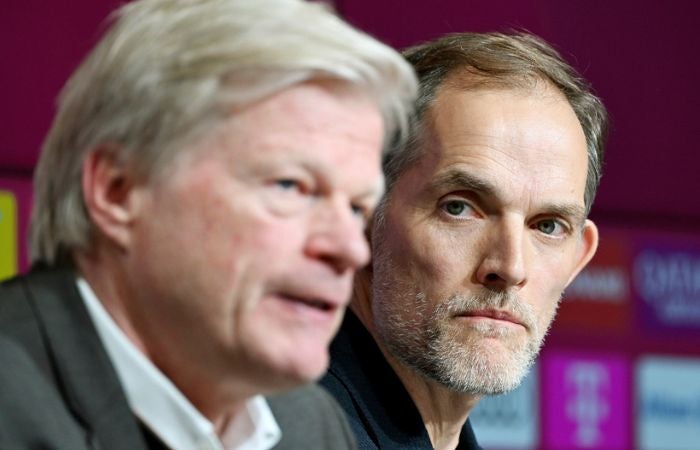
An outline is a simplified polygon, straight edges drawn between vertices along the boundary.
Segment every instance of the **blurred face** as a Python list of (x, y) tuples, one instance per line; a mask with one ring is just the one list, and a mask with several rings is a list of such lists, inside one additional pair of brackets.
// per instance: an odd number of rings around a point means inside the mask
[(372, 318), (374, 335), (394, 360), (455, 391), (481, 395), (500, 393), (516, 387), (538, 352), (565, 287), (592, 256), (598, 240), (595, 226), (585, 219), (584, 200), (587, 160), (585, 136), (572, 109), (561, 95), (543, 84), (530, 91), (501, 89), (468, 91), (446, 88), (440, 92), (426, 122), (430, 128), (424, 142), (423, 157), (402, 174), (392, 191), (384, 212), (385, 221), (374, 227), (372, 238), (374, 248)]
[(327, 368), (327, 347), (338, 326), (349, 297), (354, 271), (369, 261), (369, 250), (363, 234), (366, 220), (384, 189), (380, 161), (384, 125), (377, 107), (355, 91), (332, 84), (307, 83), (293, 87), (233, 113), (223, 124), (182, 154), (161, 178), (135, 193), (140, 215), (133, 225), (128, 266), (133, 302), (130, 313), (149, 357), (185, 392), (208, 383), (226, 384), (238, 394), (268, 392), (315, 379)]

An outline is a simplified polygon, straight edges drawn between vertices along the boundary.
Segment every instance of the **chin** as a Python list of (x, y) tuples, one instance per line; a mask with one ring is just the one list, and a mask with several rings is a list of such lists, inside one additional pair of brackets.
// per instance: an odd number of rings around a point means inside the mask
[(294, 369), (292, 372), (292, 376), (302, 383), (306, 383), (316, 381), (325, 373), (328, 368), (329, 362), (329, 356), (326, 350), (323, 355), (317, 355), (312, 358), (306, 358), (294, 364)]
[(324, 374), (328, 367), (329, 361), (328, 351), (324, 348), (322, 352), (315, 352), (312, 354), (305, 354), (301, 350), (295, 353), (280, 355), (280, 358), (267, 364), (268, 367), (267, 372), (277, 374), (273, 377), (275, 380), (271, 386), (275, 391), (290, 389), (305, 384), (316, 381)]

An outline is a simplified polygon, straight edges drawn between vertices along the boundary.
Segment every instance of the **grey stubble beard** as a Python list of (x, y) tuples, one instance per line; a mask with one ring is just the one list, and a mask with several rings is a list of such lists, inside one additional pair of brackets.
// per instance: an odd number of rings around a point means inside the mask
[[(454, 294), (436, 305), (407, 283), (394, 280), (376, 280), (373, 295), (374, 322), (379, 339), (391, 355), (423, 377), (436, 382), (455, 392), (477, 395), (496, 395), (515, 389), (525, 376), (537, 357), (550, 323), (550, 319), (545, 330), (541, 330), (532, 307), (511, 291), (486, 290), (470, 297)], [(523, 330), (488, 321), (465, 324), (458, 316), (466, 311), (498, 309), (507, 311), (521, 320), (527, 333), (524, 338), (517, 335)]]

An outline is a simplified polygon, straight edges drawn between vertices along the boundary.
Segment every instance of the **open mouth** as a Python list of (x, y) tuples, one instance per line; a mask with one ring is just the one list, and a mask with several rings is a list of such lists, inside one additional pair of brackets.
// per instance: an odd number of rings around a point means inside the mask
[(313, 299), (305, 298), (289, 295), (281, 295), (281, 299), (282, 298), (287, 301), (298, 304), (318, 310), (324, 312), (330, 312), (336, 309), (335, 305), (334, 305), (327, 301), (317, 299)]

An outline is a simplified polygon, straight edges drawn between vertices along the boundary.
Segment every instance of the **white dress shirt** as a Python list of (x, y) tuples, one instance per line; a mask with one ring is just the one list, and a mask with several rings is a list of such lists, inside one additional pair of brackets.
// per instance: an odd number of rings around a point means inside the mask
[(77, 285), (92, 320), (121, 381), (132, 411), (161, 441), (174, 450), (268, 450), (278, 443), (281, 437), (281, 432), (265, 399), (259, 395), (251, 398), (228, 425), (221, 438), (217, 436), (214, 425), (198, 411), (167, 377), (132, 343), (113, 320), (96, 296), (86, 280), (78, 277)]

